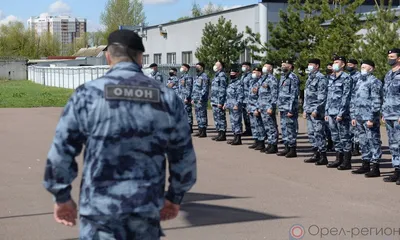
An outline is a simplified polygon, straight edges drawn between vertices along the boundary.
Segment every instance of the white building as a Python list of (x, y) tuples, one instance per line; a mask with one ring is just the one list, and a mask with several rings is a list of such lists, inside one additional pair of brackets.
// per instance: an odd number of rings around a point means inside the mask
[(41, 16), (39, 17), (32, 17), (27, 21), (28, 25), (28, 28), (32, 29), (36, 31), (38, 35), (49, 32), (60, 41), (62, 45), (62, 49), (67, 45), (73, 43), (75, 39), (81, 37), (87, 30), (87, 20), (84, 18), (75, 18), (68, 16)]
[[(223, 16), (227, 21), (231, 20), (233, 25), (237, 26), (239, 32), (244, 32), (247, 25), (256, 33), (260, 33), (262, 41), (266, 42), (269, 38), (269, 34), (267, 26), (269, 22), (276, 24), (279, 20), (279, 11), (287, 8), (287, 0), (252, 0), (254, 4), (227, 10), (209, 15), (173, 22), (163, 23), (146, 27), (121, 26), (120, 29), (130, 29), (138, 31), (143, 38), (144, 45), (146, 51), (143, 58), (144, 64), (150, 64), (154, 62), (158, 64), (179, 64), (183, 63), (194, 64), (199, 60), (195, 56), (196, 50), (201, 44), (202, 31), (206, 23), (217, 23), (219, 17)], [(371, 12), (374, 8), (375, 0), (365, 0), (364, 4), (356, 11), (359, 13)], [(239, 62), (246, 61), (254, 62), (251, 58), (250, 50), (247, 48), (240, 58)], [(394, 0), (393, 6), (398, 5), (399, 0)]]

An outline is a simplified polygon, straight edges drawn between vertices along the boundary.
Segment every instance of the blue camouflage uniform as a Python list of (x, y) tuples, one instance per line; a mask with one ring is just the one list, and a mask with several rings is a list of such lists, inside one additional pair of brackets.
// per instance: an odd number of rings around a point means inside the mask
[(178, 95), (178, 88), (179, 90), (178, 86), (179, 82), (178, 81), (178, 77), (176, 76), (170, 76), (167, 80), (167, 87), (168, 87), (174, 90), (176, 94), (177, 93)]
[[(293, 72), (289, 72), (289, 73), (281, 75), (279, 86), (279, 92), (277, 105), (280, 112), (281, 120), (281, 125), (282, 137), (284, 144), (291, 148), (296, 146), (298, 117), (298, 107), (299, 85), (299, 80), (297, 76)], [(293, 114), (292, 118), (287, 116), (288, 112), (289, 113)]]
[(260, 78), (251, 78), (249, 84), (249, 90), (247, 106), (247, 110), (250, 116), (251, 128), (253, 139), (264, 142), (265, 136), (265, 131), (261, 115), (257, 116), (254, 115), (254, 111), (258, 110), (259, 87), (259, 82)]
[(388, 136), (389, 146), (390, 151), (392, 156), (392, 164), (394, 168), (398, 171), (400, 170), (400, 122), (399, 124), (400, 114), (400, 70), (393, 72), (391, 69), (385, 76), (384, 82), (383, 93), (383, 97), (382, 114), (385, 121)]
[[(380, 116), (382, 93), (382, 83), (373, 74), (369, 74), (366, 76), (360, 76), (353, 90), (350, 113), (352, 119), (357, 121), (357, 133), (359, 133), (362, 156), (362, 160), (367, 162), (378, 163), (382, 155), (381, 145), (380, 122)], [(367, 121), (373, 122), (373, 127), (369, 128), (367, 126)]]
[[(250, 127), (251, 128), (250, 119), (247, 110), (247, 106), (249, 95), (249, 85), (252, 75), (251, 71), (242, 74), (241, 80), (243, 84), (244, 99), (243, 102), (243, 120), (246, 127), (246, 128)], [(250, 130), (251, 129), (246, 129), (246, 130)]]
[[(226, 100), (225, 108), (229, 110), (231, 127), (232, 127), (232, 132), (237, 135), (242, 134), (242, 113), (243, 109), (242, 108), (244, 97), (243, 87), (243, 83), (240, 79), (236, 78), (235, 79), (231, 79), (230, 83), (228, 85), (226, 92), (227, 95)], [(235, 111), (234, 107), (238, 107)]]
[[(303, 108), (307, 118), (307, 128), (309, 140), (312, 145), (314, 149), (318, 149), (318, 152), (323, 153), (327, 151), (326, 145), (325, 124), (325, 107), (327, 96), (328, 85), (328, 81), (323, 74), (319, 71), (310, 73), (306, 83), (304, 97), (304, 101)], [(311, 116), (313, 112), (316, 113), (316, 117)]]
[[(325, 134), (327, 139), (331, 139), (331, 133), (330, 131), (328, 122), (325, 122), (324, 125), (325, 130)], [(332, 77), (332, 75), (326, 75), (326, 78), (329, 85), (329, 81)]]
[[(265, 74), (260, 78), (259, 83), (259, 88), (258, 108), (261, 113), (262, 121), (263, 119), (263, 124), (267, 138), (267, 143), (270, 145), (277, 145), (278, 139), (278, 134), (276, 114), (276, 105), (278, 97), (278, 82), (273, 74)], [(267, 113), (269, 109), (273, 111), (271, 115)]]
[[(165, 198), (176, 204), (180, 204), (184, 195), (196, 182), (196, 159), (186, 115), (182, 102), (176, 94), (158, 81), (153, 80), (144, 75), (136, 63), (122, 62), (115, 65), (102, 77), (94, 81), (90, 81), (78, 87), (72, 95), (64, 109), (56, 129), (56, 133), (48, 155), (44, 178), (44, 187), (53, 194), (56, 202), (62, 203), (71, 199), (71, 184), (78, 174), (78, 166), (75, 160), (85, 144), (82, 182), (81, 183), (79, 207), (81, 223), (80, 239), (159, 239), (161, 234), (159, 210), (163, 207)], [(166, 155), (169, 163), (170, 183), (166, 196), (164, 194), (166, 172)]]
[(193, 126), (193, 122), (192, 103), (191, 104), (192, 97), (193, 79), (189, 74), (185, 73), (181, 77), (179, 81), (177, 91), (178, 89), (178, 94), (181, 99), (184, 103), (186, 112), (187, 112), (189, 124)]
[[(352, 88), (351, 92), (352, 94), (351, 98), (355, 98), (355, 92), (354, 90), (358, 81), (361, 77), (361, 73), (358, 71), (351, 71), (353, 72), (349, 73), (352, 80)], [(356, 144), (360, 143), (359, 142), (359, 138), (358, 127), (353, 127), (351, 124), (350, 128), (352, 137), (352, 142)], [(352, 103), (354, 101), (351, 101), (351, 105)]]
[(164, 83), (164, 81), (163, 77), (161, 73), (157, 71), (157, 72), (152, 71), (148, 76), (149, 77), (161, 82), (162, 83)]
[[(220, 71), (216, 72), (214, 78), (211, 83), (211, 103), (216, 130), (220, 132), (223, 131), (225, 132), (227, 127), (226, 117), (225, 110), (222, 108), (225, 103), (226, 99), (227, 77), (224, 71), (220, 70)], [(218, 106), (221, 105), (221, 107)]]
[(194, 103), (195, 107), (195, 110), (196, 118), (199, 128), (206, 128), (208, 124), (207, 113), (207, 109), (209, 90), (209, 79), (207, 75), (203, 71), (202, 73), (198, 73), (195, 78), (193, 85), (192, 95), (192, 99)]
[[(350, 123), (350, 107), (351, 91), (352, 81), (348, 73), (342, 72), (338, 77), (334, 76), (330, 79), (328, 83), (328, 93), (326, 105), (325, 110), (325, 116), (328, 116), (328, 120), (329, 128), (331, 133), (332, 139), (335, 145), (335, 151), (339, 153), (350, 152), (352, 143), (351, 144)], [(335, 117), (340, 117), (343, 119), (341, 121), (337, 121)]]

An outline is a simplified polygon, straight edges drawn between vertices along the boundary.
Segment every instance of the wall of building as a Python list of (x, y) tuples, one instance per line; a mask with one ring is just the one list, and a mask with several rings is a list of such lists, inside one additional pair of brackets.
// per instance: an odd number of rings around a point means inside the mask
[[(219, 14), (215, 14), (210, 16), (197, 18), (192, 20), (174, 23), (170, 23), (163, 25), (162, 29), (167, 30), (167, 37), (160, 36), (160, 30), (157, 26), (149, 28), (145, 31), (147, 37), (143, 39), (144, 45), (146, 50), (145, 55), (149, 55), (148, 63), (155, 62), (154, 58), (154, 54), (158, 54), (161, 53), (161, 64), (167, 64), (167, 53), (176, 53), (176, 63), (182, 63), (182, 52), (188, 51), (192, 51), (192, 60), (189, 64), (195, 63), (198, 61), (195, 56), (195, 51), (201, 44), (202, 31), (206, 24), (210, 22), (214, 24), (217, 23), (218, 19), (221, 15)], [(233, 25), (237, 25), (238, 31), (244, 31), (247, 25), (258, 32), (258, 5), (253, 5), (253, 6), (235, 11), (231, 11), (223, 14), (227, 21), (231, 20)]]
[(24, 60), (1, 60), (0, 58), (0, 79), (15, 80), (26, 80), (28, 76), (27, 73), (27, 68), (26, 61)]

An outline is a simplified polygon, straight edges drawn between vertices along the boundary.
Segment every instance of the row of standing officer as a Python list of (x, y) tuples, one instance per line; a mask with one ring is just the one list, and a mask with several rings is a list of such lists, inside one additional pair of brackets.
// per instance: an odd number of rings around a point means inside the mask
[[(320, 61), (316, 59), (310, 59), (308, 68), (310, 72), (305, 89), (304, 116), (307, 120), (308, 133), (310, 141), (314, 148), (314, 155), (304, 162), (325, 165), (329, 168), (336, 168), (340, 170), (352, 170), (351, 161), (352, 133), (354, 143), (358, 141), (361, 147), (362, 166), (351, 172), (355, 174), (365, 174), (365, 177), (380, 177), (379, 163), (382, 155), (381, 145), (380, 116), (385, 123), (389, 140), (389, 146), (392, 156), (392, 163), (396, 173), (383, 179), (386, 182), (395, 182), (400, 186), (399, 136), (400, 110), (400, 77), (396, 76), (400, 75), (400, 49), (390, 49), (388, 53), (388, 63), (393, 68), (385, 75), (384, 84), (374, 76), (375, 64), (372, 60), (364, 60), (361, 64), (361, 72), (357, 71), (357, 60), (351, 59), (347, 62), (345, 57), (336, 56), (333, 60), (333, 65), (329, 65), (333, 72), (326, 77), (319, 72)], [(329, 163), (326, 157), (324, 122), (328, 124), (335, 146), (336, 160)], [(349, 73), (343, 72), (346, 67)]]

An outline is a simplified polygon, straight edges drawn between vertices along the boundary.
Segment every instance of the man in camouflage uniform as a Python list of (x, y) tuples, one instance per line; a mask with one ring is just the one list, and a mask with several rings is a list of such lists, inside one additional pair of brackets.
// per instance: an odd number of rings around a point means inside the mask
[(328, 163), (327, 168), (336, 168), (339, 170), (347, 170), (351, 169), (351, 149), (350, 120), (350, 108), (351, 90), (352, 82), (349, 74), (345, 73), (344, 69), (346, 62), (346, 58), (341, 56), (335, 56), (334, 59), (333, 69), (335, 76), (328, 81), (328, 94), (325, 112), (325, 121), (328, 122), (334, 144), (335, 144), (336, 160), (333, 162)]
[[(78, 174), (76, 159), (85, 144), (84, 164), (79, 203), (80, 225), (80, 240), (107, 239), (159, 239), (162, 234), (160, 220), (168, 220), (177, 216), (180, 204), (186, 192), (192, 187), (196, 180), (196, 158), (187, 122), (187, 115), (181, 100), (173, 91), (160, 82), (147, 77), (141, 72), (142, 56), (144, 49), (142, 40), (134, 31), (118, 30), (109, 34), (106, 58), (112, 69), (95, 81), (90, 81), (78, 87), (72, 95), (64, 109), (56, 129), (56, 133), (48, 155), (44, 178), (44, 186), (55, 197), (54, 215), (56, 222), (69, 226), (74, 226), (77, 215), (77, 207), (71, 196), (71, 184)], [(170, 184), (165, 197), (164, 192), (166, 174), (166, 154), (169, 164)]]
[[(324, 124), (326, 138), (327, 140), (327, 150), (328, 152), (332, 152), (334, 151), (334, 147), (332, 139), (331, 134), (328, 123), (326, 121)], [(334, 73), (332, 67), (332, 63), (328, 63), (327, 65), (326, 72), (326, 78), (328, 81), (329, 83), (329, 79), (333, 77), (334, 75)]]
[[(355, 94), (354, 90), (356, 86), (359, 79), (360, 79), (361, 75), (357, 68), (358, 62), (356, 59), (349, 59), (348, 63), (347, 64), (346, 69), (349, 73), (352, 80), (353, 85), (352, 86), (352, 97), (350, 98), (355, 98), (354, 94)], [(357, 156), (361, 155), (360, 151), (358, 127), (356, 126), (351, 125), (350, 130), (351, 130), (352, 140), (352, 147), (353, 151), (352, 152), (352, 156)]]
[(212, 140), (221, 141), (226, 141), (226, 130), (227, 126), (225, 110), (223, 109), (226, 99), (226, 90), (228, 82), (227, 77), (224, 71), (224, 65), (221, 61), (217, 61), (213, 68), (215, 74), (214, 78), (211, 83), (211, 103), (213, 114), (214, 121), (217, 132), (218, 130), (218, 135), (212, 138)]
[(303, 110), (304, 108), (303, 118), (307, 119), (307, 128), (309, 140), (312, 144), (314, 153), (311, 158), (304, 160), (307, 163), (315, 163), (315, 165), (326, 165), (328, 162), (326, 153), (327, 149), (326, 147), (325, 124), (324, 119), (326, 99), (327, 99), (327, 90), (328, 82), (324, 75), (319, 71), (320, 63), (320, 59), (310, 59), (308, 62), (308, 66), (309, 76), (307, 80), (305, 88)]
[(186, 112), (187, 112), (188, 116), (188, 121), (191, 129), (191, 133), (193, 133), (193, 123), (192, 102), (191, 95), (192, 97), (193, 79), (188, 73), (190, 66), (187, 64), (182, 64), (180, 71), (182, 75), (179, 80), (178, 87), (178, 94), (184, 103)]
[(392, 165), (395, 169), (394, 174), (390, 176), (383, 179), (386, 182), (396, 182), (397, 185), (400, 185), (400, 104), (399, 106), (400, 100), (400, 49), (396, 48), (388, 51), (388, 63), (392, 69), (388, 71), (385, 77), (384, 82), (383, 92), (382, 119), (385, 123), (387, 131), (389, 142), (389, 147), (392, 157)]
[(228, 85), (226, 92), (227, 95), (226, 102), (224, 106), (224, 110), (227, 109), (229, 110), (230, 120), (231, 125), (234, 136), (234, 140), (228, 140), (227, 144), (236, 145), (241, 145), (242, 143), (241, 139), (242, 131), (242, 106), (244, 97), (243, 86), (242, 81), (238, 78), (239, 72), (237, 69), (232, 69), (230, 72), (230, 82)]
[(379, 163), (382, 153), (381, 147), (380, 120), (380, 116), (382, 93), (382, 83), (372, 73), (375, 67), (374, 61), (364, 60), (361, 66), (361, 75), (356, 84), (352, 95), (350, 112), (352, 120), (352, 126), (357, 127), (357, 133), (359, 134), (362, 154), (362, 166), (356, 170), (352, 171), (353, 174), (365, 174), (365, 177), (380, 177)]
[(282, 61), (281, 67), (283, 72), (281, 76), (279, 86), (279, 92), (277, 105), (280, 112), (281, 122), (281, 126), (282, 138), (285, 145), (285, 149), (281, 152), (278, 153), (278, 156), (284, 156), (288, 158), (292, 158), (297, 157), (296, 145), (297, 143), (297, 134), (298, 112), (299, 83), (298, 77), (292, 72), (293, 68), (293, 61), (291, 60)]
[(203, 138), (207, 137), (207, 127), (208, 123), (207, 114), (207, 109), (209, 90), (209, 79), (206, 73), (204, 72), (205, 66), (203, 63), (196, 63), (196, 71), (197, 75), (195, 77), (193, 85), (192, 94), (192, 105), (194, 105), (195, 109), (196, 118), (199, 130), (199, 132), (194, 135)]
[(262, 69), (258, 67), (253, 69), (252, 77), (249, 84), (249, 96), (247, 104), (247, 110), (250, 117), (252, 135), (254, 140), (255, 140), (254, 144), (249, 146), (250, 149), (261, 150), (265, 149), (265, 132), (261, 115), (259, 108), (258, 110), (259, 86), (259, 81), (261, 77), (262, 73)]
[(152, 69), (151, 73), (147, 76), (161, 82), (162, 83), (164, 83), (164, 80), (162, 75), (158, 70), (158, 65), (155, 63), (153, 63), (148, 67)]
[(170, 68), (169, 73), (169, 78), (167, 80), (167, 87), (173, 89), (178, 95), (178, 84), (177, 69), (175, 68)]
[(249, 92), (249, 85), (251, 78), (252, 74), (251, 67), (251, 63), (249, 62), (243, 62), (242, 65), (242, 74), (241, 79), (243, 86), (244, 95), (243, 108), (242, 113), (243, 111), (243, 119), (245, 127), (245, 131), (242, 136), (252, 136), (251, 129), (250, 119), (246, 109), (247, 109), (248, 96)]
[(273, 73), (273, 63), (267, 63), (263, 66), (262, 71), (264, 74), (259, 81), (259, 89), (258, 108), (260, 111), (263, 122), (263, 125), (266, 133), (268, 146), (264, 151), (268, 154), (273, 154), (278, 152), (278, 146), (277, 148), (278, 140), (278, 133), (276, 115), (276, 105), (278, 97), (278, 82)]

